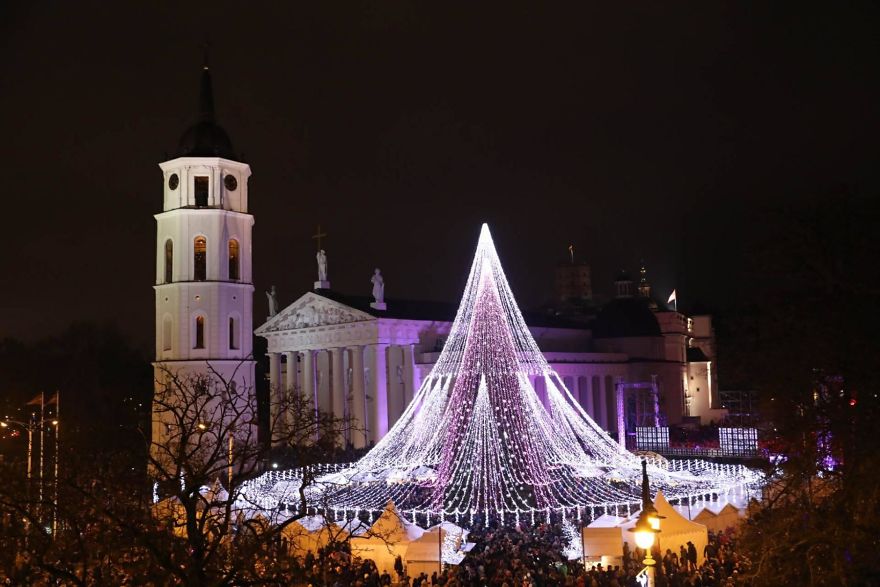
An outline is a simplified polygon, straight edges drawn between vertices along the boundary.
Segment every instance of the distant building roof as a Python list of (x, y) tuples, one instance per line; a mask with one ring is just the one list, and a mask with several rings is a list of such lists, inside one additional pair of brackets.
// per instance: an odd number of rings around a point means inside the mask
[(656, 318), (648, 305), (648, 300), (644, 298), (617, 298), (604, 306), (593, 323), (592, 328), (594, 338), (615, 338), (661, 336), (661, 330)]
[[(378, 317), (409, 320), (441, 321), (452, 322), (455, 318), (458, 305), (444, 302), (396, 299), (388, 298), (384, 299), (388, 309), (380, 311), (369, 306), (375, 299), (371, 296), (355, 296), (343, 294), (334, 290), (318, 289), (314, 293), (326, 298)], [(528, 326), (533, 327), (565, 328), (570, 329), (585, 329), (585, 325), (569, 320), (536, 312), (523, 312), (523, 316)]]

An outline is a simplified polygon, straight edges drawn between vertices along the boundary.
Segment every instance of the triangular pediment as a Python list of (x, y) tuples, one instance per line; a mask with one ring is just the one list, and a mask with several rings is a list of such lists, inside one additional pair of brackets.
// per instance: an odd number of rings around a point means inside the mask
[(305, 294), (271, 318), (264, 324), (255, 330), (256, 335), (326, 326), (376, 320), (376, 317), (347, 305), (329, 299), (312, 292)]

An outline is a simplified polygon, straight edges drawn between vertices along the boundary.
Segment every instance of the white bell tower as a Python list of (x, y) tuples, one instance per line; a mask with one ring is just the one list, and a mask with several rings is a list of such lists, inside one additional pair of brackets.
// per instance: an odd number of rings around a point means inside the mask
[[(248, 212), (248, 181), (251, 171), (248, 165), (236, 160), (229, 137), (215, 121), (210, 72), (206, 63), (202, 71), (199, 120), (181, 136), (176, 157), (160, 164), (164, 186), (163, 211), (155, 216), (157, 224), (155, 300), (156, 359), (154, 365), (155, 381), (164, 381), (165, 372), (209, 374), (209, 366), (238, 387), (254, 393), (254, 363), (252, 353), (252, 312), (253, 298), (251, 237), (254, 218)], [(162, 436), (154, 422), (154, 440)]]

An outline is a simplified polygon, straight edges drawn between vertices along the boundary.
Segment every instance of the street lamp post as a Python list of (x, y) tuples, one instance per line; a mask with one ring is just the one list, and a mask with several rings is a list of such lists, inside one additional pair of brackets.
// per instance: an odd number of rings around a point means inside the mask
[(645, 558), (642, 562), (646, 567), (646, 572), (648, 579), (647, 587), (655, 587), (655, 581), (654, 571), (655, 561), (652, 556), (651, 549), (655, 540), (655, 535), (660, 530), (655, 530), (644, 515), (640, 514), (635, 527), (631, 530), (635, 535), (635, 541), (637, 546), (645, 551)]
[[(58, 445), (57, 437), (59, 424), (59, 420), (57, 418), (50, 421), (42, 417), (39, 422), (32, 416), (29, 422), (24, 422), (7, 418), (0, 422), (0, 427), (5, 428), (12, 426), (16, 426), (26, 431), (28, 435), (27, 460), (27, 488), (28, 496), (30, 496), (31, 486), (33, 475), (33, 435), (34, 431), (39, 429), (41, 435), (40, 458), (40, 497), (39, 508), (42, 508), (43, 490), (43, 433), (46, 425), (50, 424), (55, 427), (56, 442), (55, 453), (55, 483), (54, 506), (57, 511)], [(57, 512), (53, 517), (53, 534), (57, 529)]]
[(28, 437), (27, 460), (28, 458), (27, 471), (28, 487), (32, 478), (32, 461), (33, 439), (33, 432), (35, 427), (31, 424), (9, 419), (8, 418), (0, 423), (0, 427), (7, 428), (11, 425), (16, 425), (26, 430)]
[(646, 555), (643, 563), (646, 567), (646, 573), (648, 580), (648, 587), (655, 587), (655, 566), (656, 562), (653, 558), (651, 550), (657, 536), (660, 532), (660, 521), (665, 517), (659, 515), (650, 497), (650, 493), (646, 461), (642, 459), (642, 508), (635, 525), (630, 531), (634, 533), (636, 545), (645, 551)]

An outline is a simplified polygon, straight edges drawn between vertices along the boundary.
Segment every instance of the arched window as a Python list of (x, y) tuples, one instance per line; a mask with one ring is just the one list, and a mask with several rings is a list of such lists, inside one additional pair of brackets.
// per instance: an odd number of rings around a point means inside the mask
[(238, 339), (238, 324), (235, 317), (230, 316), (228, 325), (229, 347), (230, 350), (235, 350), (239, 348)]
[(171, 283), (173, 280), (173, 243), (171, 239), (167, 239), (165, 243), (164, 252), (164, 279), (165, 283)]
[(194, 253), (194, 280), (198, 281), (202, 281), (206, 280), (206, 238), (202, 236), (198, 236), (194, 240), (193, 255)]
[(201, 349), (205, 348), (204, 343), (205, 335), (205, 318), (200, 315), (195, 317), (195, 327), (196, 329), (195, 334), (194, 349)]
[(163, 332), (162, 336), (163, 344), (163, 351), (172, 351), (172, 340), (173, 324), (171, 316), (166, 316), (163, 321)]
[(229, 239), (228, 245), (229, 279), (232, 280), (236, 280), (240, 279), (239, 260), (239, 245), (238, 241), (234, 239)]

